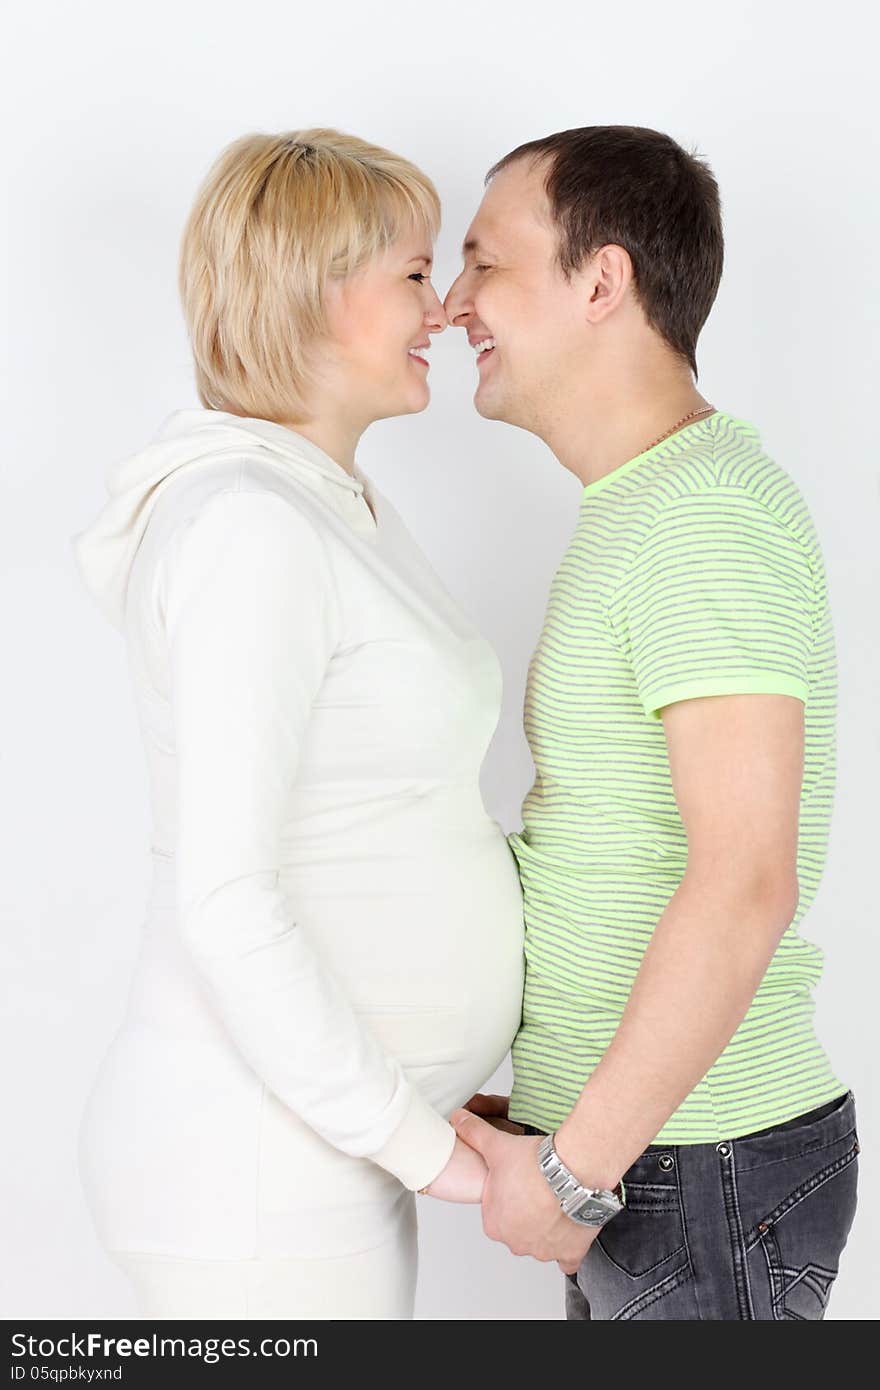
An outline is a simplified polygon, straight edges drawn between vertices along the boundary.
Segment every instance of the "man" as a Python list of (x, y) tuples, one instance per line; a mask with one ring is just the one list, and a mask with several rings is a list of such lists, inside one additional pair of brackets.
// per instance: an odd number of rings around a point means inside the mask
[(712, 406), (696, 389), (696, 342), (718, 289), (724, 255), (718, 189), (710, 168), (659, 131), (619, 126), (569, 130), (520, 146), (496, 165), (464, 243), (464, 268), (444, 302), (450, 323), (464, 327), (478, 354), (477, 410), (537, 434), (583, 485), (578, 521), (551, 590), (545, 623), (529, 672), (524, 721), (536, 769), (521, 833), (511, 836), (526, 899), (526, 984), (511, 1098), (476, 1096), (452, 1121), (489, 1166), (483, 1198), (483, 1229), (516, 1252), (561, 1264), (568, 1318), (720, 1319), (821, 1318), (856, 1206), (855, 1099), (834, 1072), (813, 1030), (813, 990), (823, 955), (796, 930), (816, 892), (826, 852), (834, 780), (835, 658), (821, 552), (807, 507), (793, 479), (764, 453), (755, 427)]

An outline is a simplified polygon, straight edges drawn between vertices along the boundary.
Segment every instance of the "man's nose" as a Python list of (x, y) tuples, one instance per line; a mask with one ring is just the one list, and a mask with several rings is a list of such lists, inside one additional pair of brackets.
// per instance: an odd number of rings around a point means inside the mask
[(457, 321), (470, 311), (470, 305), (464, 292), (463, 273), (453, 283), (443, 301), (443, 305), (449, 325), (457, 326)]

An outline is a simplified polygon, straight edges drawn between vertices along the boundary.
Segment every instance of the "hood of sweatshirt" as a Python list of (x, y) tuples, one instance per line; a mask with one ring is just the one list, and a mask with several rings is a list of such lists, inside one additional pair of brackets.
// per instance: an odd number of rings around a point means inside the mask
[(214, 464), (219, 457), (239, 456), (273, 462), (291, 472), (298, 481), (320, 494), (325, 501), (351, 502), (364, 493), (366, 481), (361, 475), (352, 476), (317, 445), (287, 427), (271, 421), (214, 410), (196, 408), (173, 411), (144, 449), (112, 465), (105, 476), (109, 499), (92, 524), (71, 538), (75, 558), (82, 580), (110, 621), (118, 628), (123, 628), (129, 574), (154, 508), (170, 481), (184, 471)]

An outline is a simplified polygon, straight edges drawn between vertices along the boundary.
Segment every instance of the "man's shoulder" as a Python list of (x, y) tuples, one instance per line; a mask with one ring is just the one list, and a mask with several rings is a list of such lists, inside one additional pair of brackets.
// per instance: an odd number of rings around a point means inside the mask
[(814, 525), (806, 499), (796, 479), (764, 446), (758, 430), (747, 422), (721, 414), (710, 436), (699, 439), (647, 479), (642, 497), (641, 525), (649, 527), (666, 513), (685, 523), (692, 508), (695, 519), (705, 513), (706, 505), (716, 499), (720, 508), (724, 503), (770, 516), (807, 550), (818, 545)]

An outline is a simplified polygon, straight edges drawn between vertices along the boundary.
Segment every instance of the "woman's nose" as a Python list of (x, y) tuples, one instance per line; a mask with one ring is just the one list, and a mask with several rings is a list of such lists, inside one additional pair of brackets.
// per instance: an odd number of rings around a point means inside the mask
[(443, 304), (435, 293), (431, 304), (425, 316), (427, 325), (431, 331), (436, 332), (443, 331), (448, 325), (448, 321), (445, 309)]

